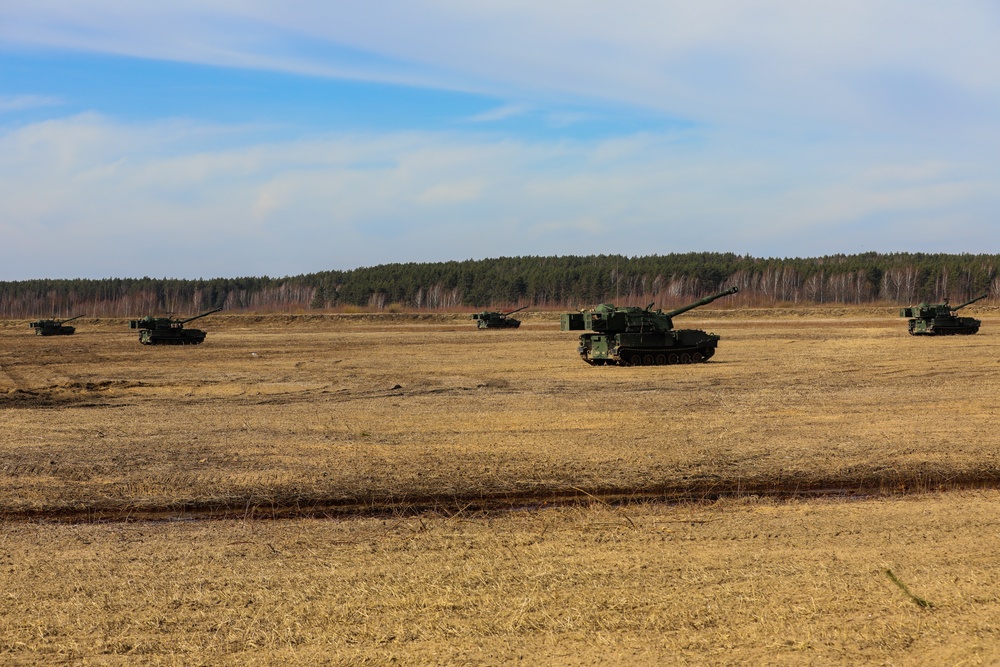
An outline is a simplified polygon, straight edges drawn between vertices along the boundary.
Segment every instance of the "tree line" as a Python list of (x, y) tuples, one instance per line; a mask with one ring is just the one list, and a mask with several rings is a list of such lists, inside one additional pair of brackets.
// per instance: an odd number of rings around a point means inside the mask
[(906, 304), (950, 298), (955, 304), (983, 293), (1000, 293), (1000, 255), (972, 254), (874, 253), (806, 258), (764, 258), (728, 253), (687, 253), (630, 257), (620, 255), (503, 257), (486, 259), (427, 263), (401, 263), (276, 278), (264, 277), (220, 278), (191, 280), (162, 278), (46, 279), (0, 282), (0, 318), (9, 319), (57, 316), (126, 317), (165, 313), (192, 314), (218, 307), (241, 312), (453, 310), (529, 306), (553, 309), (573, 309), (603, 302), (674, 307), (731, 286), (740, 287), (740, 292), (717, 305), (739, 307), (791, 304)]

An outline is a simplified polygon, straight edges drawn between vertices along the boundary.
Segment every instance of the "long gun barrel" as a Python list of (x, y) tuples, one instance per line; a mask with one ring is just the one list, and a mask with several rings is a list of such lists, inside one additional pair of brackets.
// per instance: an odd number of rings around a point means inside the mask
[(84, 316), (82, 315), (78, 316), (77, 316), (64, 320), (61, 321), (60, 324), (64, 324), (80, 318)]
[(217, 308), (198, 315), (186, 319), (180, 320), (180, 324), (185, 324), (189, 322), (223, 310), (223, 307)]
[(978, 301), (987, 297), (989, 293), (985, 293), (980, 296), (974, 298), (952, 309), (956, 311)]
[(729, 289), (704, 298), (696, 302), (665, 313), (669, 317), (673, 317), (693, 309), (710, 303), (719, 298), (733, 294), (738, 293), (738, 287), (735, 286)]
[(507, 312), (502, 313), (504, 316), (508, 316), (514, 313), (516, 313), (529, 307), (528, 305), (527, 305), (520, 308)]

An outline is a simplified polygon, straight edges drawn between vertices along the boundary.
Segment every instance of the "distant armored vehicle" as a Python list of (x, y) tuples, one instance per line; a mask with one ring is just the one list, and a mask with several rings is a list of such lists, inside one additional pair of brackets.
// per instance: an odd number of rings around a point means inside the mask
[(129, 328), (140, 330), (139, 339), (142, 344), (149, 345), (194, 345), (202, 343), (206, 337), (206, 332), (198, 329), (185, 329), (184, 324), (222, 310), (222, 307), (185, 319), (178, 319), (170, 317), (155, 317), (147, 316), (129, 322)]
[(665, 312), (661, 310), (651, 311), (652, 303), (645, 308), (631, 307), (616, 307), (610, 304), (602, 304), (592, 310), (561, 315), (561, 330), (580, 330), (594, 332), (581, 334), (578, 352), (583, 360), (592, 365), (611, 365), (634, 366), (696, 363), (706, 361), (714, 355), (720, 337), (700, 330), (673, 329), (672, 317), (707, 304), (719, 298), (736, 293), (738, 288), (734, 287), (680, 308)]
[(477, 325), (479, 329), (501, 328), (516, 328), (520, 326), (520, 321), (509, 316), (528, 307), (528, 305), (514, 310), (505, 312), (484, 311), (472, 315), (471, 318), (477, 321)]
[(77, 316), (64, 320), (49, 319), (45, 320), (38, 320), (30, 323), (29, 326), (35, 329), (35, 334), (42, 336), (65, 335), (71, 335), (75, 333), (75, 327), (67, 325), (67, 323), (83, 316)]
[(947, 299), (942, 304), (934, 304), (922, 303), (917, 306), (901, 308), (900, 317), (908, 318), (908, 330), (911, 335), (969, 335), (977, 333), (981, 324), (980, 320), (969, 317), (957, 317), (956, 311), (987, 297), (989, 293), (985, 293), (958, 306), (950, 306)]

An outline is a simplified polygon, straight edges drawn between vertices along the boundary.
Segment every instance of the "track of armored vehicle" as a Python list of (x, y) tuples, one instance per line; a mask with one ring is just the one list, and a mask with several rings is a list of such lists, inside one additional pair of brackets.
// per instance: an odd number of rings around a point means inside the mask
[(147, 330), (141, 331), (139, 337), (140, 343), (147, 345), (197, 345), (205, 341), (207, 335), (205, 331), (198, 329), (186, 329), (175, 332), (160, 329), (162, 330)]
[[(674, 347), (668, 348), (646, 347), (625, 347), (619, 348), (617, 361), (612, 362), (625, 366), (643, 366), (699, 363), (709, 360), (714, 354), (719, 337), (709, 335), (713, 340), (707, 341), (700, 347)], [(592, 360), (588, 358), (587, 349), (580, 352), (583, 360), (594, 365), (608, 364), (610, 360)], [(685, 330), (677, 333), (705, 333), (695, 330)]]
[(957, 324), (951, 325), (933, 324), (929, 327), (921, 327), (919, 322), (913, 321), (908, 324), (908, 334), (916, 336), (920, 336), (933, 335), (937, 336), (956, 335), (972, 335), (978, 333), (981, 323), (978, 319), (962, 317), (964, 318), (954, 318), (960, 320)]

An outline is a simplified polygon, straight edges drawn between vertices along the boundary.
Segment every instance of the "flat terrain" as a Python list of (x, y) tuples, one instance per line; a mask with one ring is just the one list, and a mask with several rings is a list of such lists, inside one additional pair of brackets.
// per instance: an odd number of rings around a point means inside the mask
[(198, 322), (210, 335), (201, 347), (143, 347), (122, 322), (81, 321), (74, 337), (35, 338), (24, 322), (0, 326), (0, 584), (6, 592), (0, 617), (0, 657), (12, 663), (163, 664), (401, 663), (464, 664), (535, 663), (596, 664), (869, 662), (874, 664), (987, 663), (1000, 660), (996, 501), (1000, 484), (1000, 418), (995, 407), (1000, 366), (1000, 320), (985, 316), (982, 333), (972, 337), (917, 338), (906, 335), (904, 321), (876, 311), (813, 311), (772, 314), (703, 311), (677, 319), (678, 326), (707, 329), (723, 336), (717, 355), (707, 364), (644, 368), (589, 367), (575, 353), (576, 333), (559, 331), (554, 316), (534, 315), (517, 331), (477, 331), (467, 318), (214, 316)]

